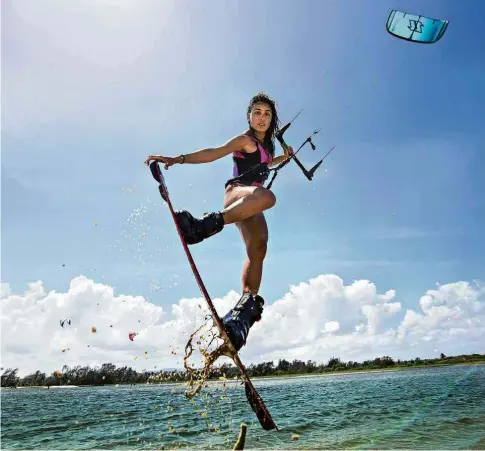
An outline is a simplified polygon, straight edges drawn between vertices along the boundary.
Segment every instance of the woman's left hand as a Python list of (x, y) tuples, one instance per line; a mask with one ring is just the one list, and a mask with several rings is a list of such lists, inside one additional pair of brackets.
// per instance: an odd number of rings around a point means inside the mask
[(284, 154), (286, 158), (290, 158), (293, 154), (294, 153), (292, 148), (293, 147), (289, 146), (285, 149), (284, 150)]

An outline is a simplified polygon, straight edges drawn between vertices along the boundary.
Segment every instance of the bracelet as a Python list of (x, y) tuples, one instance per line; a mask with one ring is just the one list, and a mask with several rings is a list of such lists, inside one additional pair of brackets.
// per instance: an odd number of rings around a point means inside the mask
[(186, 163), (185, 162), (185, 156), (182, 154), (181, 156), (182, 160), (180, 164)]

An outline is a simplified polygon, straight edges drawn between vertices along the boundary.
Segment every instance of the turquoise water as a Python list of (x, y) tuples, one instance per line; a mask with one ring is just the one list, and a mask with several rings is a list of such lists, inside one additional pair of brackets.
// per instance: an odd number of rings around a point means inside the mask
[[(237, 382), (230, 382), (225, 389), (222, 382), (211, 383), (204, 395), (192, 403), (183, 396), (183, 385), (134, 386), (45, 389), (1, 390), (1, 429), (2, 449), (159, 449), (162, 444), (165, 449), (181, 448), (212, 449), (232, 448), (243, 420), (248, 424), (246, 448), (317, 449), (485, 449), (485, 366), (456, 366), (403, 371), (257, 380), (255, 384), (270, 410), (280, 431), (263, 432), (246, 401), (243, 389)], [(299, 440), (291, 440), (292, 434), (299, 434)]]

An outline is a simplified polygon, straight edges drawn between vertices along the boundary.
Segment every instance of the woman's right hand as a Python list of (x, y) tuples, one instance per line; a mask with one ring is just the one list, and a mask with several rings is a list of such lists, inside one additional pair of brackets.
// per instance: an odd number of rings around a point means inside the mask
[(164, 167), (166, 170), (171, 166), (180, 162), (178, 161), (180, 157), (167, 157), (159, 155), (149, 155), (145, 161), (144, 163), (148, 166), (151, 161), (157, 161), (163, 163), (164, 163)]

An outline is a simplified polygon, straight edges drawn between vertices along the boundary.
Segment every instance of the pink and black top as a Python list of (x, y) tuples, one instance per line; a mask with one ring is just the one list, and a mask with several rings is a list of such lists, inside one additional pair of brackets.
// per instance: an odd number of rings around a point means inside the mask
[(251, 135), (247, 134), (248, 137), (257, 144), (257, 151), (250, 153), (243, 151), (237, 151), (233, 153), (233, 178), (226, 183), (226, 188), (229, 184), (238, 183), (249, 186), (262, 186), (268, 176), (269, 172), (268, 166), (273, 160), (273, 155), (265, 149), (257, 139)]

